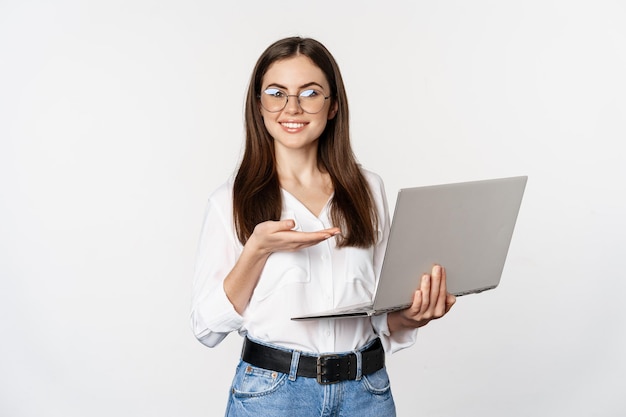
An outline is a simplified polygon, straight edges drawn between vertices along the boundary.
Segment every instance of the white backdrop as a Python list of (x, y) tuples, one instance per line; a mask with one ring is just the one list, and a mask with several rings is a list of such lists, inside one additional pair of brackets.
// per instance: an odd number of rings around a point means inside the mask
[(626, 5), (621, 0), (433, 1), (294, 2), (277, 0), (215, 3), (189, 0), (0, 1), (0, 415), (10, 417), (221, 416), (241, 341), (236, 334), (212, 350), (194, 340), (188, 322), (192, 270), (206, 196), (235, 169), (241, 147), (244, 92), (255, 60), (269, 43), (288, 35), (313, 36), (327, 45), (341, 65), (351, 103), (353, 143), (360, 162), (383, 176), (392, 208), (399, 187), (517, 175), (530, 176), (500, 288), (492, 292), (461, 298), (450, 315), (422, 330), (417, 345), (388, 358), (399, 416), (625, 416), (626, 318), (621, 299), (624, 292), (626, 158), (621, 150), (626, 136)]

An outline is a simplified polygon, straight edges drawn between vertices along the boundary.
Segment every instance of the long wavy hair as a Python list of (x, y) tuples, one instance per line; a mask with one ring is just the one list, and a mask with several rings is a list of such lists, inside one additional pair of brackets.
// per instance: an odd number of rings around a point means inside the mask
[(331, 88), (331, 105), (337, 103), (337, 115), (327, 122), (326, 128), (318, 140), (318, 165), (329, 173), (334, 189), (330, 207), (331, 221), (343, 231), (338, 240), (338, 246), (369, 247), (377, 241), (377, 216), (372, 194), (355, 158), (350, 142), (348, 101), (339, 67), (330, 52), (319, 42), (311, 38), (291, 37), (277, 41), (268, 47), (259, 58), (252, 73), (247, 94), (245, 109), (245, 149), (234, 181), (233, 210), (236, 231), (239, 241), (244, 244), (252, 234), (256, 225), (267, 220), (280, 220), (282, 208), (282, 200), (279, 179), (277, 173), (273, 139), (265, 127), (260, 109), (259, 96), (261, 92), (263, 77), (272, 63), (299, 55), (307, 56), (323, 71)]

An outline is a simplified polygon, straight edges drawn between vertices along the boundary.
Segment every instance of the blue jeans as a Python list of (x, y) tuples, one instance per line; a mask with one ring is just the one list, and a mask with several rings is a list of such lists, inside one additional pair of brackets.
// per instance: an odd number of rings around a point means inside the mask
[(291, 372), (287, 374), (259, 368), (242, 361), (238, 365), (231, 389), (225, 417), (374, 417), (396, 417), (395, 407), (386, 368), (380, 370), (356, 380), (350, 380), (328, 385), (319, 384), (315, 378), (296, 377), (299, 353), (295, 353), (292, 361)]

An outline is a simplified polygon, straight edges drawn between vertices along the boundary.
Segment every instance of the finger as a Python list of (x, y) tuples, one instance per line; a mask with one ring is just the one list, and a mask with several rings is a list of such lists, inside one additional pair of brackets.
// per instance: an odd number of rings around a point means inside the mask
[(410, 308), (409, 309), (409, 315), (410, 317), (414, 317), (420, 314), (420, 311), (422, 307), (423, 302), (422, 291), (420, 290), (416, 290), (414, 294), (413, 300)]
[(340, 233), (338, 228), (330, 228), (312, 232), (307, 232), (293, 231), (293, 236), (297, 241), (304, 242), (319, 242), (329, 238), (336, 235)]
[(328, 234), (332, 236), (335, 236), (341, 234), (341, 230), (337, 227), (332, 227), (330, 228), (321, 230), (318, 232), (323, 232)]
[(439, 291), (437, 295), (437, 299), (434, 312), (437, 317), (443, 316), (446, 312), (447, 304), (446, 306), (447, 296), (447, 277), (445, 268), (437, 264), (437, 273), (439, 277)]
[(431, 276), (427, 274), (423, 274), (421, 279), (420, 286), (420, 291), (422, 295), (422, 301), (421, 305), (420, 312), (421, 313), (425, 312), (428, 308), (430, 302), (431, 286)]
[(338, 227), (333, 227), (316, 231), (310, 232), (303, 232), (299, 230), (294, 230), (297, 226), (295, 220), (291, 219), (286, 219), (280, 221), (272, 222), (275, 226), (274, 231), (278, 232), (283, 231), (292, 231), (307, 235), (307, 237), (320, 236), (323, 234), (324, 236), (331, 237), (342, 233)]
[(333, 232), (322, 230), (324, 231), (310, 232), (286, 231), (276, 235), (280, 238), (285, 246), (285, 250), (297, 250), (315, 245), (334, 236)]
[(286, 231), (292, 230), (295, 226), (295, 221), (291, 219), (285, 219), (287, 220), (273, 221), (267, 221), (257, 224), (254, 229), (254, 232), (261, 235), (270, 235), (277, 232)]
[(435, 309), (438, 301), (439, 293), (440, 280), (440, 276), (439, 272), (436, 267), (433, 267), (429, 276), (428, 274), (428, 280), (429, 284), (427, 290), (424, 287), (423, 291), (427, 291), (428, 296), (424, 296), (425, 300), (424, 304), (422, 308), (422, 316), (427, 319), (432, 319), (435, 313)]
[(453, 295), (448, 293), (446, 299), (446, 313), (449, 312), (452, 307), (456, 302), (456, 297)]
[(277, 230), (292, 230), (296, 227), (296, 223), (295, 220), (291, 219), (286, 219), (276, 222)]
[(446, 269), (442, 266), (440, 266), (441, 276), (441, 281), (440, 290), (445, 294), (447, 294), (447, 274)]
[(440, 290), (442, 277), (441, 266), (439, 265), (434, 265), (431, 272), (431, 291), (430, 295), (431, 305), (431, 311), (434, 311), (438, 304), (440, 300)]

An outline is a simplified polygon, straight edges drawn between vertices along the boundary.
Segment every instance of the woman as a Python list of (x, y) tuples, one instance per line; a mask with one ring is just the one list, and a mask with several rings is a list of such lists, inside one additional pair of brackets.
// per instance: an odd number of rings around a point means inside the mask
[(226, 412), (226, 416), (395, 416), (395, 408), (384, 363), (384, 355), (414, 344), (416, 329), (447, 313), (456, 299), (446, 291), (445, 270), (436, 264), (430, 274), (425, 273), (408, 309), (375, 317), (292, 322), (293, 316), (372, 300), (391, 224), (381, 177), (357, 165), (349, 140), (349, 119), (347, 98), (339, 69), (328, 49), (314, 39), (294, 37), (277, 41), (264, 51), (253, 70), (246, 102), (246, 138), (244, 154), (236, 175), (210, 194), (200, 241), (194, 284), (191, 322), (196, 338), (212, 348), (234, 330), (244, 337), (242, 358), (235, 375)]

